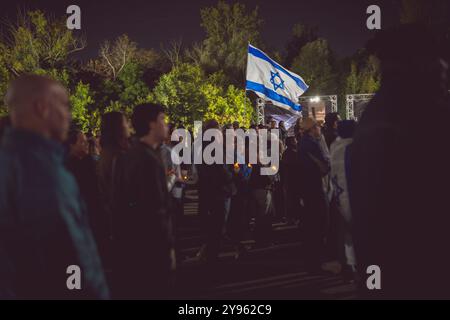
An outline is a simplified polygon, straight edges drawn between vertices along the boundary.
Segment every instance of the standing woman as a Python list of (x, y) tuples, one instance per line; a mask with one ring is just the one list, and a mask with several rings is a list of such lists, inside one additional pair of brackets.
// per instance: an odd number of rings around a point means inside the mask
[(98, 163), (98, 177), (100, 194), (105, 214), (105, 224), (107, 228), (107, 235), (103, 242), (98, 244), (100, 251), (104, 253), (104, 263), (107, 268), (111, 265), (110, 260), (111, 254), (112, 226), (113, 194), (115, 177), (115, 173), (119, 164), (121, 156), (128, 150), (130, 145), (129, 141), (130, 133), (129, 125), (126, 117), (120, 112), (106, 112), (102, 117), (100, 142), (101, 148), (100, 159)]

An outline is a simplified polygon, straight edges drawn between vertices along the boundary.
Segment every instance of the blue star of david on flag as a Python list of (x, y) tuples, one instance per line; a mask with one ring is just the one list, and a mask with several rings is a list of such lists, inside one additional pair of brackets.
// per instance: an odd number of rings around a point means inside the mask
[[(279, 73), (280, 72), (273, 73), (275, 72), (270, 71), (271, 75), (271, 77), (270, 82), (271, 82), (273, 86), (275, 91), (280, 88), (280, 89), (284, 89), (284, 81), (281, 77)], [(279, 79), (277, 82), (277, 78)]]
[(298, 114), (303, 109), (299, 103), (299, 98), (309, 87), (300, 76), (284, 68), (262, 51), (255, 47), (249, 44), (248, 49), (246, 83), (246, 90), (252, 91), (266, 102), (270, 102), (276, 106)]

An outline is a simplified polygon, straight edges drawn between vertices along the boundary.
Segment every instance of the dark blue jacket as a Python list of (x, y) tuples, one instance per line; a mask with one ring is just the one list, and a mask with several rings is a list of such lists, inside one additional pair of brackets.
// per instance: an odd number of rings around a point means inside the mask
[(323, 189), (322, 184), (322, 177), (323, 175), (318, 164), (313, 160), (313, 157), (318, 160), (322, 162), (324, 166), (329, 167), (329, 162), (323, 154), (322, 150), (317, 139), (308, 134), (304, 134), (298, 144), (298, 155), (300, 167), (300, 174), (302, 179), (301, 183), (304, 191), (316, 192)]
[[(63, 150), (60, 144), (30, 132), (10, 129), (5, 134), (0, 149), (0, 297), (16, 299), (31, 298), (45, 299), (52, 298), (108, 298), (108, 292), (95, 243), (88, 224), (88, 219), (74, 178), (63, 166)], [(70, 275), (66, 273), (68, 265), (78, 265), (81, 270), (81, 290), (68, 290), (66, 281)]]

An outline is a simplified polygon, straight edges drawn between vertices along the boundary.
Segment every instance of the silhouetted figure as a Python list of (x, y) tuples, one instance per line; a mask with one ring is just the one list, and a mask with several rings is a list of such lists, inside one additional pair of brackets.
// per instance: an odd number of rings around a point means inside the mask
[[(170, 212), (171, 216), (171, 220), (174, 232), (173, 232), (177, 256), (179, 253), (179, 243), (177, 235), (177, 226), (183, 215), (183, 195), (185, 186), (181, 171), (180, 159), (176, 153), (172, 149), (171, 137), (174, 130), (174, 126), (169, 124), (169, 133), (166, 140), (161, 145), (158, 150), (165, 169), (168, 190), (170, 194), (171, 202)], [(172, 157), (177, 159), (176, 163), (172, 159)]]
[(253, 165), (251, 174), (249, 180), (249, 185), (251, 196), (251, 200), (254, 207), (256, 221), (255, 230), (255, 238), (257, 246), (263, 247), (272, 245), (273, 235), (272, 224), (273, 210), (274, 212), (273, 194), (275, 175), (261, 175), (261, 169), (263, 166), (259, 162)]
[(86, 135), (80, 130), (74, 126), (69, 130), (69, 134), (66, 143), (68, 154), (65, 163), (66, 167), (74, 176), (80, 191), (82, 199), (86, 203), (89, 220), (104, 267), (105, 265), (106, 243), (109, 235), (108, 220), (101, 204), (98, 183), (96, 162), (89, 154), (89, 145)]
[(99, 245), (106, 268), (110, 269), (112, 264), (113, 236), (113, 223), (112, 218), (115, 199), (114, 191), (118, 172), (120, 171), (121, 161), (123, 156), (130, 146), (129, 140), (130, 136), (129, 124), (127, 119), (121, 112), (113, 111), (104, 114), (101, 119), (100, 138), (100, 144), (101, 148), (100, 155), (97, 165), (98, 185), (102, 208), (103, 219), (98, 219), (98, 224), (104, 226), (101, 229), (106, 231), (105, 237), (102, 236)]
[[(0, 242), (0, 297), (18, 299), (37, 298), (41, 299), (58, 298), (108, 298), (108, 292), (94, 240), (89, 227), (88, 218), (74, 178), (64, 167), (63, 149), (61, 142), (66, 139), (70, 119), (68, 94), (65, 88), (57, 82), (46, 77), (35, 75), (23, 75), (14, 80), (9, 87), (5, 101), (11, 113), (12, 127), (5, 134), (0, 153)], [(67, 268), (72, 265), (78, 265), (81, 271), (81, 290), (69, 290), (67, 286), (68, 277)]]
[[(446, 147), (449, 140), (448, 122), (450, 105), (446, 85), (446, 64), (442, 59), (442, 52), (437, 45), (433, 35), (420, 26), (403, 26), (399, 28), (380, 33), (370, 46), (381, 60), (382, 78), (381, 88), (369, 104), (363, 114), (350, 150), (350, 196), (354, 227), (354, 242), (362, 279), (361, 288), (368, 297), (380, 298), (450, 298), (450, 255), (448, 251), (450, 236), (448, 229), (450, 222), (448, 194), (448, 184), (450, 180), (449, 153)], [(381, 267), (381, 290), (366, 290), (367, 269), (371, 264)]]
[[(213, 264), (217, 262), (219, 253), (223, 230), (226, 220), (227, 213), (229, 212), (231, 197), (235, 191), (235, 187), (233, 183), (232, 168), (230, 164), (202, 164), (198, 166), (199, 186), (199, 209), (201, 217), (203, 233), (206, 238), (206, 244), (204, 252), (206, 256), (207, 262)], [(221, 130), (216, 120), (211, 120), (206, 122), (204, 130), (213, 129)], [(199, 252), (201, 257), (203, 252)], [(204, 146), (206, 149), (207, 142)], [(223, 140), (219, 143), (223, 144)]]
[(286, 216), (288, 223), (293, 223), (300, 218), (301, 205), (300, 204), (300, 189), (299, 187), (301, 182), (300, 167), (298, 162), (297, 143), (295, 136), (289, 136), (286, 141), (286, 149), (282, 157), (280, 165), (280, 173), (285, 204)]
[(302, 119), (300, 116), (296, 121), (295, 125), (294, 126), (294, 135), (296, 138), (296, 139), (298, 143), (301, 139), (303, 135), (303, 130), (301, 124)]
[(325, 139), (328, 148), (330, 148), (331, 144), (334, 142), (338, 135), (337, 130), (337, 125), (340, 119), (339, 113), (335, 112), (331, 112), (326, 114), (325, 118), (325, 122), (322, 129), (322, 133)]
[(239, 122), (238, 121), (234, 121), (232, 124), (232, 128), (235, 130), (239, 129)]
[(100, 158), (98, 165), (99, 186), (103, 202), (108, 213), (111, 214), (111, 209), (113, 201), (114, 177), (122, 155), (129, 149), (129, 141), (130, 135), (128, 122), (125, 116), (119, 112), (111, 112), (103, 114), (101, 121), (100, 142), (101, 147)]
[(337, 132), (338, 136), (335, 141), (331, 144), (330, 155), (331, 170), (330, 174), (333, 185), (334, 196), (336, 207), (338, 214), (334, 221), (329, 219), (336, 224), (337, 236), (338, 255), (337, 256), (343, 268), (343, 273), (349, 280), (353, 280), (356, 269), (356, 261), (353, 242), (352, 231), (353, 224), (350, 203), (347, 177), (349, 168), (349, 151), (357, 123), (353, 120), (344, 120), (338, 122)]
[(283, 145), (286, 145), (286, 140), (288, 132), (288, 131), (285, 126), (285, 122), (284, 121), (280, 121), (279, 124), (279, 130), (280, 130), (279, 134), (279, 138)]
[(304, 204), (304, 221), (303, 225), (304, 235), (304, 247), (307, 267), (310, 271), (315, 272), (319, 270), (323, 257), (323, 243), (327, 225), (328, 205), (322, 179), (329, 171), (329, 164), (327, 159), (322, 150), (320, 143), (321, 136), (320, 129), (316, 121), (311, 118), (305, 118), (302, 123), (304, 133), (298, 144), (298, 156), (300, 168), (301, 182), (301, 192)]
[[(245, 251), (245, 247), (240, 243), (244, 238), (245, 232), (249, 231), (249, 222), (251, 215), (251, 211), (252, 207), (250, 202), (251, 196), (251, 190), (249, 185), (249, 181), (252, 171), (252, 166), (249, 162), (249, 138), (246, 138), (244, 142), (244, 149), (237, 149), (237, 158), (238, 162), (234, 165), (233, 174), (233, 182), (236, 187), (236, 194), (232, 197), (231, 201), (230, 216), (228, 220), (228, 224), (227, 233), (234, 244), (236, 252), (235, 258), (238, 258)], [(241, 164), (240, 162), (245, 162)]]
[(170, 196), (168, 191), (165, 170), (158, 149), (167, 137), (168, 129), (165, 120), (165, 114), (162, 105), (144, 104), (135, 107), (132, 118), (132, 122), (136, 133), (137, 142), (124, 156), (117, 181), (115, 193), (115, 197), (118, 201), (113, 220), (114, 253), (113, 274), (113, 297), (126, 299), (163, 298), (167, 297), (171, 273), (175, 266), (175, 255), (173, 245), (173, 236), (169, 210)]

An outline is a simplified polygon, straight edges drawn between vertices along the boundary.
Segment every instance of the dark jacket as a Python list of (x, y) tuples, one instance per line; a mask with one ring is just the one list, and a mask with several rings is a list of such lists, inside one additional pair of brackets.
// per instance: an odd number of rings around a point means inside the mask
[(337, 129), (335, 129), (326, 125), (322, 128), (322, 133), (325, 139), (325, 140), (329, 150), (331, 146), (331, 144), (336, 140), (337, 136), (338, 138)]
[(107, 214), (101, 200), (99, 189), (96, 161), (89, 155), (81, 159), (74, 157), (69, 157), (65, 163), (67, 169), (74, 176), (80, 191), (81, 196), (87, 208), (87, 212), (91, 228), (104, 266), (108, 268), (104, 263), (109, 263), (106, 252), (109, 248), (108, 243), (110, 236), (110, 218)]
[[(448, 252), (450, 216), (448, 196), (448, 184), (450, 180), (450, 159), (448, 149), (449, 134), (447, 121), (450, 117), (450, 107), (449, 100), (436, 92), (437, 86), (426, 86), (417, 91), (412, 91), (417, 78), (413, 76), (409, 85), (398, 86), (403, 82), (384, 83), (379, 91), (367, 107), (358, 126), (350, 151), (349, 182), (350, 199), (354, 224), (354, 239), (357, 261), (365, 283), (368, 276), (365, 271), (369, 265), (380, 265), (382, 289), (367, 291), (368, 294), (381, 298), (450, 298), (450, 256)], [(424, 107), (430, 114), (437, 115), (429, 119), (423, 117)]]
[[(211, 164), (209, 165), (204, 163), (199, 165), (198, 164), (199, 187), (199, 194), (204, 200), (209, 199), (221, 200), (230, 197), (236, 193), (236, 187), (233, 182), (233, 166), (226, 164)], [(210, 143), (206, 142), (203, 145), (203, 150)]]
[(113, 224), (114, 258), (113, 274), (114, 280), (113, 293), (115, 297), (126, 298), (149, 298), (157, 295), (159, 290), (164, 290), (170, 274), (170, 251), (173, 247), (173, 237), (169, 211), (170, 200), (166, 181), (165, 170), (158, 151), (154, 150), (143, 143), (139, 142), (128, 151), (121, 160), (115, 192), (115, 198), (118, 200), (114, 211)]
[(261, 175), (261, 169), (262, 165), (258, 164), (254, 164), (252, 168), (252, 171), (249, 180), (249, 188), (252, 190), (272, 190), (275, 180), (275, 175)]
[(280, 171), (281, 181), (286, 191), (290, 194), (296, 193), (299, 194), (299, 186), (301, 182), (300, 176), (300, 166), (298, 158), (297, 150), (290, 147), (289, 146), (283, 154), (280, 165)]
[[(0, 298), (108, 298), (108, 292), (96, 247), (88, 222), (88, 218), (80, 197), (79, 191), (73, 177), (65, 168), (63, 162), (63, 148), (59, 144), (29, 132), (10, 129), (5, 134), (0, 152)], [(81, 268), (82, 282), (82, 290), (68, 290), (66, 283), (69, 276), (66, 271), (69, 265), (77, 265)]]
[(327, 159), (324, 155), (320, 147), (318, 140), (314, 138), (308, 134), (304, 134), (298, 144), (298, 156), (300, 168), (300, 173), (302, 177), (302, 192), (307, 191), (313, 192), (317, 192), (323, 189), (322, 182), (323, 173), (320, 168), (318, 164), (314, 159), (321, 162), (324, 167), (329, 167), (329, 163)]
[[(119, 163), (122, 157), (125, 152), (125, 150), (121, 148), (112, 146), (104, 146), (101, 152), (100, 159), (97, 165), (98, 185), (100, 197), (104, 212), (107, 214), (111, 225), (112, 208), (114, 200), (114, 195), (113, 193), (116, 176), (116, 170), (120, 165)], [(113, 231), (109, 230), (109, 234)]]

